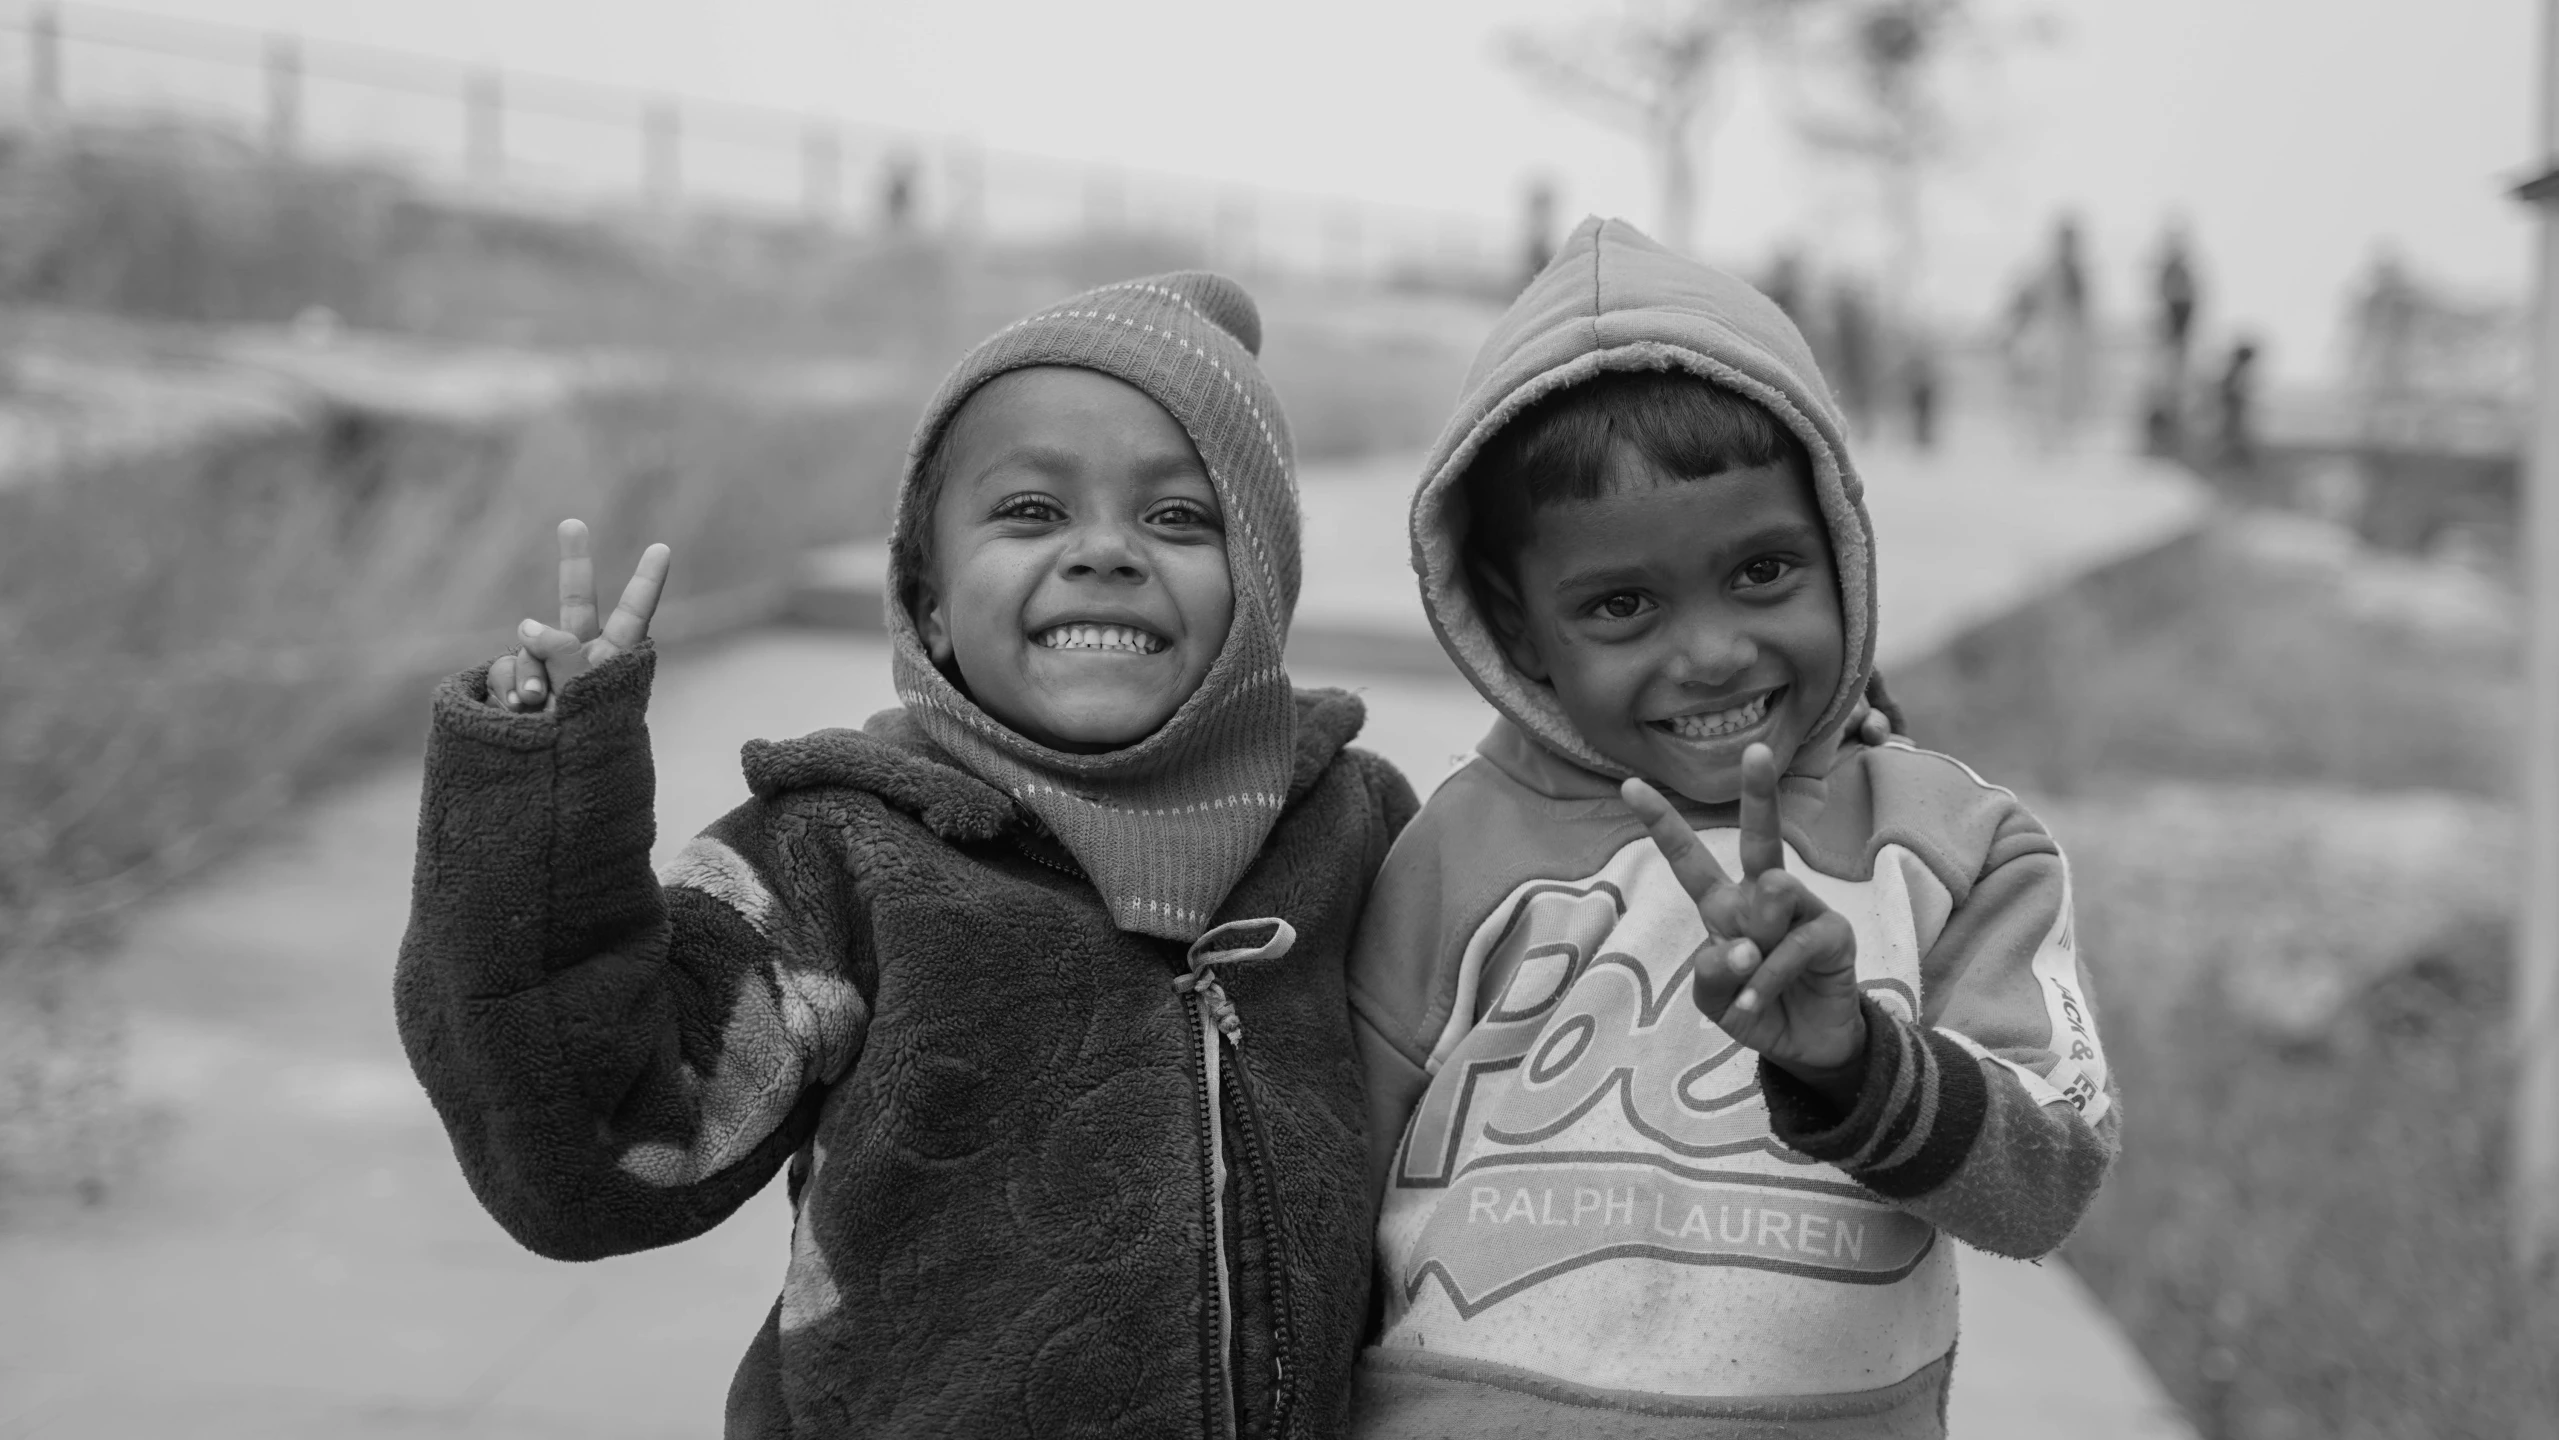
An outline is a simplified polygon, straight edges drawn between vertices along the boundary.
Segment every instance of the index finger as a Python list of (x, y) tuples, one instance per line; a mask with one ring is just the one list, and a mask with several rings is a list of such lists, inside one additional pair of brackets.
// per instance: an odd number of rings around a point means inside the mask
[(1630, 778), (1621, 785), (1621, 795), (1638, 817), (1686, 891), (1700, 904), (1732, 882), (1694, 831), (1661, 794), (1642, 779)]
[(653, 544), (645, 550), (612, 615), (605, 620), (602, 632), (603, 638), (621, 652), (631, 651), (646, 640), (649, 625), (659, 602), (671, 563), (671, 550), (665, 544)]
[(1739, 854), (1745, 879), (1752, 879), (1764, 872), (1783, 869), (1783, 844), (1779, 826), (1778, 773), (1772, 750), (1764, 744), (1753, 744), (1744, 751), (1739, 822)]
[(559, 628), (575, 635), (581, 642), (595, 639), (598, 633), (594, 580), (587, 527), (577, 519), (566, 519), (558, 526), (559, 570)]

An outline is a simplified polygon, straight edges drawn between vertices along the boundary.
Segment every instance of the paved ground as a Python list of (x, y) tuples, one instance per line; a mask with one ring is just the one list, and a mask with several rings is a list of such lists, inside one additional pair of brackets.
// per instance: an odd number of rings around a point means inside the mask
[[(673, 1250), (579, 1267), (545, 1262), (515, 1248), (476, 1207), (400, 1057), (389, 1016), (388, 977), (405, 910), (417, 777), (406, 763), (338, 793), (256, 856), (141, 920), (112, 974), (133, 1008), (130, 1077), (151, 1118), (139, 1165), (94, 1209), (26, 1217), (0, 1244), (0, 1440), (105, 1440), (109, 1437), (675, 1437), (713, 1434), (730, 1367), (779, 1286), (788, 1222), (777, 1187), (711, 1235)], [(2192, 493), (2114, 462), (2048, 467), (1982, 452), (1957, 465), (1890, 464), (1876, 483), (1892, 653), (1911, 656), (1930, 626), (2029, 598), (2061, 573), (2155, 542), (2195, 517)], [(1969, 1255), (1954, 1424), (1958, 1436), (2172, 1437), (2186, 1433), (2125, 1343), (2068, 1271)], [(653, 721), (661, 780), (661, 852), (734, 801), (741, 740), (855, 721), (891, 702), (880, 644), (858, 633), (771, 632), (720, 648), (671, 648)], [(1307, 667), (1300, 680), (1361, 687), (1373, 708), (1369, 739), (1427, 786), (1481, 732), (1481, 703), (1451, 679), (1420, 673), (1360, 676)], [(1388, 505), (1342, 476), (1310, 483), (1316, 596), (1377, 583), (1373, 615), (1410, 603)]]

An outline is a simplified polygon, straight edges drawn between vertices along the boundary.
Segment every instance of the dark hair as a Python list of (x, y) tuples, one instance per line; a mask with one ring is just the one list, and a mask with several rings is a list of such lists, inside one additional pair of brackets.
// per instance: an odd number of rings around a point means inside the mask
[(1609, 371), (1542, 397), (1518, 414), (1476, 454), (1462, 481), (1468, 514), (1462, 546), (1469, 569), (1506, 576), (1529, 537), (1535, 511), (1557, 503), (1598, 498), (1606, 493), (1609, 458), (1618, 447), (1628, 447), (1665, 475), (1684, 480), (1704, 478), (1727, 470), (1784, 463), (1809, 476), (1809, 460), (1801, 441), (1767, 409), (1732, 391), (1681, 370)]

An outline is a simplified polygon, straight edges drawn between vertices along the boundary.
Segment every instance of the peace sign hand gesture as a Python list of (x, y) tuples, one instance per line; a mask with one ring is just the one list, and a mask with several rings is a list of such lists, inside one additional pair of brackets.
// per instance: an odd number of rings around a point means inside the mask
[(1741, 881), (1731, 880), (1677, 810), (1640, 778), (1626, 780), (1621, 791), (1695, 904), (1709, 936), (1695, 954), (1694, 998), (1702, 1011), (1737, 1042), (1761, 1054), (1845, 1110), (1852, 1108), (1863, 1078), (1866, 1023), (1859, 1005), (1854, 934), (1848, 923), (1783, 867), (1774, 754), (1766, 745), (1753, 744), (1743, 756), (1740, 826)]
[(569, 518), (559, 525), (559, 624), (554, 628), (527, 617), (518, 628), (520, 648), (495, 660), (488, 671), (487, 693), (505, 708), (521, 712), (553, 712), (559, 688), (578, 675), (644, 643), (672, 561), (670, 547), (655, 543), (645, 550), (613, 613), (598, 623), (593, 570), (587, 529), (581, 521)]

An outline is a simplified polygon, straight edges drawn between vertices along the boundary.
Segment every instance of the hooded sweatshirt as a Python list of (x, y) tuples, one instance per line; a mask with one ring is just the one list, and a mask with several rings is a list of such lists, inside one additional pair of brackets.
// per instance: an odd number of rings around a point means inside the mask
[[(1361, 1093), (1344, 992), (1346, 954), (1369, 881), (1415, 802), (1391, 765), (1347, 746), (1364, 713), (1349, 694), (1279, 688), (1280, 712), (1264, 716), (1293, 590), (1297, 518), (1284, 455), (1238, 374), (1255, 326), (1231, 285), (1177, 276), (1092, 293), (1011, 327), (965, 362), (962, 377), (1085, 357), (1165, 398), (1216, 472), (1242, 603), (1207, 685), (1133, 762), (1088, 766), (1062, 800), (1035, 751), (900, 662), (905, 708), (851, 729), (745, 748), (748, 798), (652, 875), (653, 774), (644, 715), (656, 654), (645, 646), (566, 683), (554, 715), (514, 714), (489, 702), (484, 670), (451, 677), (435, 696), (410, 919), (395, 978), (399, 1033), (477, 1198), (528, 1249), (591, 1260), (703, 1234), (785, 1171), (794, 1218), (788, 1271), (726, 1397), (730, 1440), (891, 1436), (1327, 1437), (1340, 1434), (1371, 1270)], [(1183, 830), (1176, 815), (1138, 816), (1201, 852), (1199, 915), (1130, 903), (1150, 874), (1145, 826), (1090, 823), (1090, 813), (1144, 804), (1249, 818)], [(1268, 789), (1267, 805), (1219, 805), (1180, 790), (1243, 778)], [(959, 401), (949, 391), (928, 415), (921, 450)], [(1233, 401), (1181, 401), (1215, 382)]]
[[(1957, 1323), (1953, 1237), (2002, 1254), (2039, 1257), (2059, 1245), (2095, 1193), (2117, 1144), (2112, 1092), (2072, 934), (2068, 867), (2051, 837), (2014, 797), (1944, 756), (1844, 739), (1846, 717), (1870, 670), (1876, 624), (1873, 544), (1838, 413), (1798, 332), (1775, 306), (1742, 283), (1664, 250), (1618, 221), (1580, 226), (1492, 333), (1413, 505), (1414, 565), (1442, 643), (1501, 716), (1473, 759), (1442, 785), (1393, 849), (1354, 944), (1351, 994), (1369, 1086), (1384, 1334), (1362, 1360), (1355, 1432), (1362, 1435), (1895, 1436), (1940, 1434)], [(1603, 370), (1682, 371), (1756, 401), (1801, 439), (1836, 562), (1847, 662), (1825, 714), (1780, 781), (1784, 864), (1854, 928), (1868, 1037), (1863, 1088), (1847, 1114), (1726, 1037), (1691, 1000), (1692, 954), (1707, 937), (1692, 901), (1616, 790), (1623, 774), (1578, 735), (1551, 689), (1509, 665), (1462, 577), (1463, 474), (1484, 443), (1530, 403)], [(1727, 873), (1739, 873), (1736, 807), (1692, 806), (1688, 816)]]

